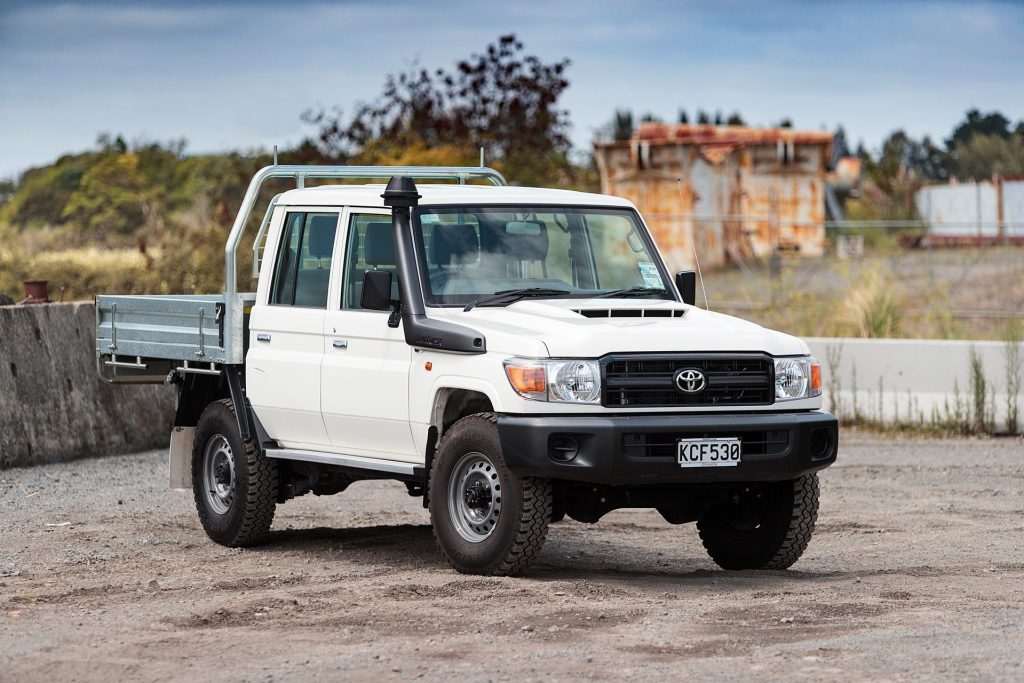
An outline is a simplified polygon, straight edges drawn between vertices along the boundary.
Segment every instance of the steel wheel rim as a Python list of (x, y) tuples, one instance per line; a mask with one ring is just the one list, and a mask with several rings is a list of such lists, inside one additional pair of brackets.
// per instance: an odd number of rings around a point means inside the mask
[(453, 525), (461, 538), (472, 543), (478, 543), (488, 539), (497, 524), (501, 506), (501, 486), (496, 467), (486, 456), (478, 452), (472, 452), (464, 455), (457, 461), (448, 484), (448, 506)]
[(224, 435), (216, 434), (208, 442), (204, 453), (203, 486), (208, 504), (215, 513), (223, 515), (229, 511), (234, 498), (235, 486), (235, 477), (232, 448)]

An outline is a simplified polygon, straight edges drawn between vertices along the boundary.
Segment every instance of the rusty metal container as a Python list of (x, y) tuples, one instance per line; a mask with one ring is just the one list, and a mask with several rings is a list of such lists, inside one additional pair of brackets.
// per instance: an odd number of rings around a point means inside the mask
[(48, 293), (48, 280), (27, 280), (23, 282), (24, 287), (25, 297), (20, 304), (40, 304), (52, 302)]
[(595, 158), (601, 179), (602, 192), (630, 199), (639, 207), (665, 257), (673, 268), (693, 268), (695, 247), (703, 265), (720, 266), (752, 257), (763, 258), (785, 251), (805, 256), (822, 256), (825, 244), (825, 183), (832, 142), (831, 133), (773, 129), (759, 129), (736, 126), (643, 124), (630, 140), (595, 144)]

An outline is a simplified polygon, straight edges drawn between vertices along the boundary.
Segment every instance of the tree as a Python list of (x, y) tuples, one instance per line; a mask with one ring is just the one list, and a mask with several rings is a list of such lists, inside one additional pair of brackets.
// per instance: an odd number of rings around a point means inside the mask
[(119, 134), (113, 137), (108, 132), (104, 132), (97, 135), (96, 145), (102, 153), (122, 154), (128, 152), (128, 146), (122, 135)]
[(727, 126), (728, 125), (745, 126), (746, 124), (739, 112), (735, 112), (730, 115), (726, 121)]
[(867, 149), (865, 145), (863, 140), (859, 140), (858, 144), (854, 155), (861, 159), (865, 166), (873, 161), (870, 153)]
[(14, 181), (9, 179), (0, 180), (0, 207), (7, 203), (14, 195), (16, 188)]
[(1008, 176), (1024, 176), (1024, 137), (1016, 135), (1005, 138), (998, 134), (974, 134), (965, 142), (959, 142), (954, 149), (956, 175), (963, 180), (981, 180), (995, 175)]
[(685, 109), (679, 109), (678, 122), (680, 124), (688, 124), (689, 122), (687, 113)]
[(303, 120), (318, 127), (317, 141), (325, 156), (338, 160), (395, 157), (411, 147), (430, 149), (444, 146), (460, 150), (460, 156), (473, 155), (479, 147), (517, 180), (528, 182), (557, 182), (573, 171), (569, 162), (568, 114), (556, 105), (569, 83), (565, 76), (571, 61), (567, 59), (545, 64), (538, 57), (523, 54), (523, 43), (513, 35), (504, 35), (484, 51), (456, 64), (454, 70), (414, 68), (402, 74), (388, 76), (382, 94), (375, 102), (358, 104), (350, 116), (335, 108), (331, 113), (309, 110), (303, 114)]
[(1006, 175), (1020, 175), (1024, 166), (1024, 121), (1019, 122), (1012, 131), (1009, 119), (999, 112), (994, 111), (983, 114), (976, 108), (966, 112), (964, 119), (956, 127), (946, 142), (948, 154), (948, 167), (951, 173), (964, 180), (988, 178), (995, 174)]
[(113, 236), (123, 236), (135, 233), (151, 214), (152, 204), (148, 184), (139, 169), (139, 157), (136, 153), (107, 154), (83, 175), (80, 186), (71, 195), (63, 211), (63, 217), (102, 242)]
[(9, 201), (0, 210), (0, 222), (7, 222), (20, 227), (37, 227), (45, 225), (57, 225), (63, 221), (63, 210), (69, 198), (78, 188), (82, 178), (97, 156), (94, 152), (81, 155), (64, 155), (51, 165), (30, 169), (23, 173), (16, 183), (15, 190)]
[(627, 109), (622, 109), (615, 112), (612, 123), (612, 139), (616, 141), (622, 141), (629, 140), (632, 136), (634, 131), (633, 116), (631, 111)]
[(843, 126), (838, 126), (833, 135), (833, 143), (834, 157), (837, 158), (846, 157), (851, 155), (849, 146)]
[(952, 151), (959, 144), (969, 142), (974, 135), (994, 135), (1006, 139), (1011, 135), (1009, 128), (1010, 122), (1005, 116), (998, 112), (990, 112), (984, 115), (980, 113), (978, 109), (972, 109), (965, 113), (965, 119), (957, 125), (951, 136), (946, 142), (947, 151)]
[(696, 123), (706, 125), (711, 123), (711, 119), (707, 112), (703, 110), (698, 110), (696, 117)]
[(918, 180), (944, 181), (949, 179), (949, 156), (926, 136), (919, 141), (915, 140), (902, 130), (897, 130), (884, 141), (880, 155), (873, 169), (869, 169), (877, 182), (884, 189), (888, 181), (900, 175), (909, 175)]

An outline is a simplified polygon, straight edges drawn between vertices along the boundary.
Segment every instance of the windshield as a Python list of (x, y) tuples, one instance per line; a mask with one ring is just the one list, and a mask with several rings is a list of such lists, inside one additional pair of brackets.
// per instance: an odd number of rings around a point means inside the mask
[(428, 305), (467, 304), (509, 291), (530, 289), (533, 297), (561, 298), (603, 295), (614, 297), (619, 290), (629, 291), (621, 295), (674, 299), (671, 288), (654, 255), (653, 248), (634, 211), (626, 209), (543, 207), (422, 207), (416, 211), (415, 229), (422, 259), (425, 254), (427, 279), (424, 289)]

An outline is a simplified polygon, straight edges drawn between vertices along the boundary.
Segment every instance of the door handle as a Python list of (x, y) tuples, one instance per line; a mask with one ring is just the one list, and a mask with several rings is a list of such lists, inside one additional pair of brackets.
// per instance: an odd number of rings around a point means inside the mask
[(335, 339), (332, 343), (332, 347), (340, 349), (347, 349), (348, 345), (348, 341), (341, 339)]
[(255, 336), (258, 342), (271, 342), (271, 333), (259, 333)]

